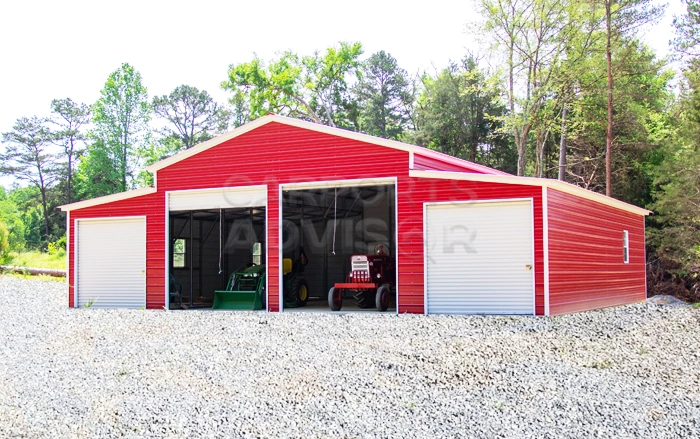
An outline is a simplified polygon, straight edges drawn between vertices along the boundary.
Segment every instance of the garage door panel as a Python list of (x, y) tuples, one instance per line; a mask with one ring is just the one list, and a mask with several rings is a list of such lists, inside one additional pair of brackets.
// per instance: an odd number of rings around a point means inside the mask
[(531, 200), (517, 200), (515, 201), (428, 205), (426, 209), (426, 305), (428, 313), (469, 314), (534, 314), (533, 247), (533, 225)]
[(91, 302), (93, 308), (143, 308), (146, 303), (145, 273), (146, 265), (146, 223), (145, 218), (105, 219), (101, 220), (77, 220), (77, 257), (76, 262), (78, 306), (83, 306)]
[(265, 206), (267, 202), (267, 186), (251, 186), (249, 187), (239, 187), (197, 190), (177, 191), (169, 193), (169, 211), (180, 211), (210, 209), (253, 207)]

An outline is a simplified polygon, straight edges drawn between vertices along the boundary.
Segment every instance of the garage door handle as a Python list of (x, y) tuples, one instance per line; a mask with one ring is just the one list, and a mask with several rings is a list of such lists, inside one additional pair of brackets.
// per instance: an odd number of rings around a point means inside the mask
[(526, 265), (525, 266), (527, 270), (532, 270), (533, 266), (529, 264), (528, 264)]

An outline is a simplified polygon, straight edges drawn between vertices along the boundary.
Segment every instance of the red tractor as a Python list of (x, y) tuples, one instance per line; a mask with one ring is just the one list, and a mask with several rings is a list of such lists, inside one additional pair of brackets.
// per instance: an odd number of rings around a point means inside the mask
[(381, 311), (386, 311), (390, 303), (391, 288), (395, 283), (395, 260), (387, 253), (387, 247), (383, 244), (377, 244), (372, 255), (352, 255), (351, 260), (351, 270), (344, 283), (336, 283), (329, 291), (328, 297), (329, 305), (332, 311), (337, 311), (341, 310), (345, 291), (352, 292), (357, 304), (361, 308), (368, 308), (375, 307)]

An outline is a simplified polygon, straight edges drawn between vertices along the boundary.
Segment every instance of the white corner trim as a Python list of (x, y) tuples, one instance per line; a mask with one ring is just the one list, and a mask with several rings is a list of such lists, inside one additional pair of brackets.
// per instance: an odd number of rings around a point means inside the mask
[[(164, 251), (165, 257), (164, 263), (165, 271), (165, 289), (164, 287), (165, 295), (165, 310), (170, 311), (170, 264), (170, 245), (171, 240), (170, 233), (169, 198), (169, 194), (166, 192), (164, 203), (165, 208), (164, 223), (164, 239), (165, 247)], [(182, 304), (182, 299), (180, 296), (180, 304)]]
[(639, 215), (650, 215), (652, 212), (646, 209), (638, 207), (574, 185), (557, 180), (531, 177), (524, 177), (505, 175), (494, 175), (444, 171), (409, 170), (409, 176), (417, 178), (427, 178), (499, 183), (504, 184), (516, 184), (520, 185), (545, 187), (593, 201)]
[(60, 206), (57, 207), (64, 211), (70, 211), (119, 201), (150, 194), (156, 193), (156, 188), (152, 187), (147, 187), (114, 194), (95, 198), (88, 200), (78, 202)]
[(546, 317), (550, 315), (550, 303), (549, 266), (549, 237), (548, 230), (549, 232), (548, 215), (548, 188), (544, 186), (542, 188), (542, 210), (543, 232), (543, 237), (544, 281), (544, 309)]
[[(70, 295), (70, 264), (71, 260), (70, 259), (71, 240), (70, 227), (71, 224), (70, 219), (70, 213), (69, 210), (66, 214), (66, 281), (67, 291)], [(74, 307), (76, 307), (75, 296), (74, 294)]]

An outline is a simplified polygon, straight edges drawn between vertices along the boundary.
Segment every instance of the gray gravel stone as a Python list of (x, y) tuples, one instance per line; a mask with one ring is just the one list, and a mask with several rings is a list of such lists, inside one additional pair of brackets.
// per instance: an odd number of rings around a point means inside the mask
[(93, 438), (98, 437), (243, 438), (579, 438), (583, 437), (648, 438), (700, 438), (700, 309), (640, 304), (560, 317), (415, 316), (368, 313), (338, 315), (322, 313), (267, 314), (256, 312), (166, 311), (68, 309), (64, 283), (0, 277), (0, 434), (0, 438)]

